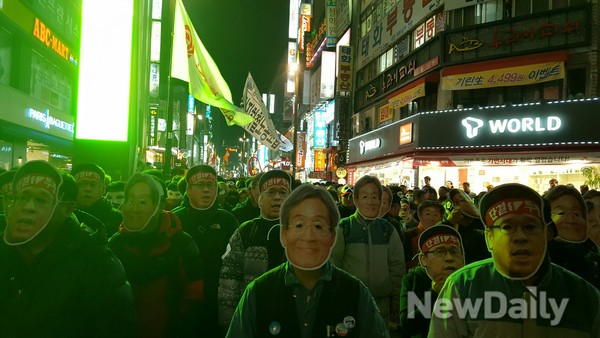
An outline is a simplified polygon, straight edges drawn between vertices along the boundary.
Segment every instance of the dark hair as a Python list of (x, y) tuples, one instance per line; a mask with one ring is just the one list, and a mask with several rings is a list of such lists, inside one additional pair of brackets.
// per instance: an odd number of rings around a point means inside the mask
[(252, 176), (251, 183), (248, 187), (252, 189), (258, 188), (260, 179), (264, 173), (265, 172), (259, 172), (258, 174), (253, 177)]
[(63, 181), (59, 189), (59, 196), (62, 196), (61, 201), (76, 201), (78, 194), (78, 187), (73, 177), (68, 173), (61, 171), (59, 171)]
[(329, 224), (331, 231), (334, 231), (340, 220), (340, 214), (337, 205), (330, 194), (325, 188), (306, 183), (300, 185), (295, 189), (291, 193), (283, 203), (280, 209), (280, 220), (282, 228), (287, 228), (289, 225), (290, 210), (305, 200), (311, 198), (318, 198), (324, 205), (328, 212), (330, 224)]
[(112, 181), (108, 186), (106, 190), (108, 192), (117, 192), (124, 191), (125, 187), (125, 182), (119, 181)]
[(70, 174), (73, 176), (83, 171), (90, 171), (98, 174), (99, 175), (101, 180), (104, 181), (106, 176), (106, 174), (104, 170), (99, 166), (93, 163), (83, 163), (77, 165), (73, 167)]
[(585, 193), (583, 196), (584, 199), (592, 199), (592, 198), (600, 196), (600, 191), (598, 191), (594, 189), (592, 189)]

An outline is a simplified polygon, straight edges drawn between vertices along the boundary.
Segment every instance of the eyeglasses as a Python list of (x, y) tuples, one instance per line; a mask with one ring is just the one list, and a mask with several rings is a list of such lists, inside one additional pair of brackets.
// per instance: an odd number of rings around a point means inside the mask
[(211, 190), (215, 190), (216, 188), (216, 184), (211, 182), (203, 182), (199, 183), (189, 184), (190, 188), (195, 189), (202, 190), (206, 189)]
[(319, 237), (323, 237), (331, 235), (334, 229), (335, 228), (327, 226), (317, 223), (309, 224), (305, 225), (300, 223), (292, 225), (288, 227), (293, 234), (298, 235), (302, 234), (307, 228), (311, 227), (314, 234)]
[(290, 192), (286, 189), (269, 189), (265, 191), (264, 190), (263, 194), (270, 198), (275, 197), (278, 193), (280, 196), (280, 197), (284, 198), (288, 196)]
[(543, 225), (539, 224), (530, 224), (520, 225), (516, 226), (503, 224), (504, 225), (494, 225), (489, 228), (497, 228), (502, 234), (507, 235), (513, 235), (519, 227), (526, 235), (533, 234), (537, 234), (541, 233), (543, 229)]
[(458, 249), (454, 248), (450, 248), (452, 249), (437, 249), (425, 252), (425, 254), (430, 253), (434, 255), (436, 257), (445, 257), (448, 253), (452, 256), (454, 257), (458, 257), (462, 256), (462, 251)]
[(27, 203), (32, 199), (36, 207), (43, 208), (47, 208), (52, 206), (54, 202), (54, 198), (47, 196), (44, 194), (33, 194), (26, 192), (20, 193), (13, 197), (13, 203), (16, 205), (23, 205)]

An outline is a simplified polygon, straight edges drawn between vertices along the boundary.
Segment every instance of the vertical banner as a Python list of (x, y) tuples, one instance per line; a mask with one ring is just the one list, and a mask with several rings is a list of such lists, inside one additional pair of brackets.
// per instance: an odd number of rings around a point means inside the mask
[(300, 8), (300, 18), (299, 37), (298, 41), (300, 42), (298, 47), (300, 52), (305, 52), (305, 43), (304, 32), (310, 32), (310, 25), (312, 9), (311, 4), (303, 3)]
[(337, 41), (336, 30), (336, 0), (327, 0), (326, 3), (326, 47), (334, 47)]
[(340, 94), (345, 93), (347, 97), (352, 90), (352, 62), (353, 46), (340, 46), (339, 50), (338, 59), (338, 69), (337, 88), (337, 93)]
[(304, 132), (299, 132), (297, 133), (296, 152), (296, 168), (297, 170), (304, 169), (305, 165), (306, 154), (307, 146), (306, 137), (306, 133)]
[(324, 150), (322, 149), (315, 149), (314, 152), (314, 171), (317, 172), (325, 172), (326, 155)]
[(326, 110), (315, 110), (314, 121), (314, 140), (313, 144), (314, 148), (323, 148), (327, 147), (327, 131)]

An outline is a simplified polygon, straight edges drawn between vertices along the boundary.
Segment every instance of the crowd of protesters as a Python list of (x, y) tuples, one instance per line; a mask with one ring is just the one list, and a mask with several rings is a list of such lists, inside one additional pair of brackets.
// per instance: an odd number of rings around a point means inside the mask
[[(0, 248), (0, 337), (268, 337), (274, 335), (301, 337), (355, 336), (360, 337), (404, 337), (573, 336), (600, 337), (600, 191), (561, 185), (553, 179), (543, 196), (525, 186), (513, 183), (488, 188), (477, 196), (465, 181), (456, 189), (450, 180), (436, 190), (427, 176), (421, 189), (383, 185), (376, 176), (363, 176), (352, 185), (330, 183), (301, 183), (282, 170), (270, 170), (249, 178), (224, 179), (209, 165), (194, 166), (180, 176), (165, 177), (156, 169), (133, 174), (127, 181), (113, 181), (97, 163), (76, 164), (68, 174), (43, 161), (32, 161), (0, 174), (0, 227), (4, 233)], [(484, 310), (464, 316), (450, 309), (451, 318), (433, 315), (445, 309), (436, 300), (477, 301), (493, 290), (525, 302), (543, 292), (569, 299), (558, 322), (539, 317), (499, 315), (489, 319)], [(417, 306), (433, 301), (431, 307)]]

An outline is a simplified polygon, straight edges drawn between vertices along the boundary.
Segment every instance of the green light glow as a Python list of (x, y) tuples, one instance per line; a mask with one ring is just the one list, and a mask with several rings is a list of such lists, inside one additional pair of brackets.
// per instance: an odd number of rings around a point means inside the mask
[(82, 139), (122, 141), (127, 141), (129, 121), (133, 14), (134, 0), (84, 0), (83, 4), (78, 102), (76, 129), (76, 139)]

